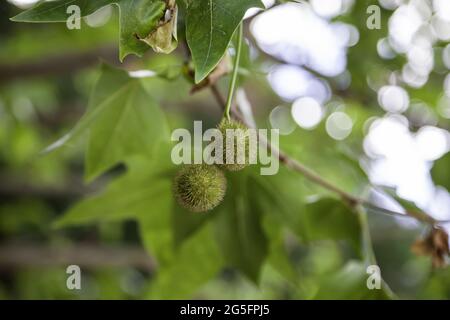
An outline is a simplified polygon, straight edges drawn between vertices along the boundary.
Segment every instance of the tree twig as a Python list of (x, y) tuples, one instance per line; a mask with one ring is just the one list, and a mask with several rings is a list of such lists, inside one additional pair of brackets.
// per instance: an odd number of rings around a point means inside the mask
[[(351, 194), (323, 178), (316, 172), (303, 164), (297, 160), (292, 158), (280, 149), (270, 144), (263, 136), (259, 135), (259, 139), (267, 146), (273, 156), (278, 157), (279, 161), (287, 167), (304, 175), (309, 180), (338, 195), (345, 201), (352, 206), (361, 205), (375, 211), (393, 216), (413, 218), (422, 222), (433, 225), (440, 223), (450, 222), (445, 220), (437, 220), (427, 215), (418, 214), (406, 211), (406, 214), (380, 207), (372, 203), (368, 200)], [(226, 102), (216, 85), (211, 85), (210, 88), (212, 93), (219, 105), (224, 109), (226, 105)], [(233, 107), (232, 111), (232, 116), (245, 124), (249, 127), (251, 127), (245, 119)]]
[(79, 198), (86, 195), (100, 190), (105, 183), (105, 179), (100, 179), (88, 186), (84, 184), (81, 178), (75, 175), (67, 177), (66, 181), (64, 183), (52, 185), (33, 184), (19, 176), (0, 173), (0, 198), (2, 200), (8, 200), (20, 198), (36, 197), (44, 199), (48, 201), (65, 201)]

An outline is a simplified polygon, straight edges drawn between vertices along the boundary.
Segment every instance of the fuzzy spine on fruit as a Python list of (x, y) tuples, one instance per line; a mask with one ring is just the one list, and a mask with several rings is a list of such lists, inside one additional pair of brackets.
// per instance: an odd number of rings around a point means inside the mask
[(223, 118), (218, 127), (218, 128), (222, 135), (223, 143), (223, 164), (219, 164), (220, 167), (230, 171), (238, 171), (243, 169), (249, 164), (255, 150), (253, 144), (250, 143), (251, 136), (250, 135), (250, 131), (247, 126), (240, 122), (232, 119)]
[(227, 182), (223, 172), (214, 165), (199, 164), (197, 165), (186, 165), (182, 167), (175, 177), (173, 186), (175, 198), (182, 207), (194, 212), (204, 212), (214, 208), (221, 203), (225, 195)]

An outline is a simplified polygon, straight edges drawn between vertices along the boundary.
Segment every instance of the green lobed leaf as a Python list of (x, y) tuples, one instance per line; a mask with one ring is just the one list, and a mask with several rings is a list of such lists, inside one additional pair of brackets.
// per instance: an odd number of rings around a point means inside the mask
[(158, 271), (155, 281), (151, 287), (149, 297), (153, 299), (184, 299), (189, 297), (193, 293), (202, 285), (215, 276), (219, 272), (223, 265), (223, 261), (218, 247), (214, 240), (213, 231), (210, 224), (206, 224), (194, 235), (188, 239), (179, 247), (170, 263), (166, 265)]
[(293, 227), (289, 224), (294, 220), (288, 219), (284, 212), (293, 211), (291, 206), (287, 204), (287, 198), (279, 192), (271, 191), (278, 189), (272, 184), (273, 180), (267, 180), (268, 176), (261, 176), (258, 171), (258, 167), (248, 169), (252, 170), (249, 174), (249, 199), (250, 203), (255, 204), (264, 215), (261, 219), (264, 232), (267, 236), (268, 246), (268, 250), (267, 261), (279, 274), (292, 283), (297, 284), (299, 275), (292, 264), (284, 242), (284, 226), (289, 227)]
[(319, 289), (317, 293), (313, 298), (316, 299), (341, 299), (345, 300), (360, 299), (377, 299), (386, 300), (390, 298), (382, 284), (380, 289), (376, 289), (370, 290), (367, 286), (367, 280), (370, 274), (366, 273), (366, 267), (361, 262), (351, 261), (337, 272), (335, 272), (321, 279)]
[(243, 18), (246, 11), (250, 8), (254, 7), (265, 8), (260, 0), (242, 0), (238, 1), (220, 0), (193, 0), (188, 3), (186, 21), (186, 38), (191, 51), (195, 69), (195, 82), (198, 83), (204, 79), (216, 66), (224, 54), (236, 29)]
[(157, 214), (141, 214), (138, 218), (140, 234), (143, 244), (147, 251), (157, 260), (158, 264), (162, 269), (174, 261), (175, 253), (175, 248), (173, 236), (173, 231), (171, 227), (171, 212), (173, 209), (173, 201), (171, 193), (171, 188), (166, 193), (161, 195), (166, 201), (163, 207), (156, 205)]
[(272, 176), (261, 176), (257, 171), (252, 173), (252, 178), (258, 182), (254, 184), (254, 192), (259, 194), (260, 199), (273, 209), (268, 212), (279, 223), (287, 227), (298, 236), (302, 239), (304, 234), (301, 223), (300, 214), (308, 196), (311, 196), (310, 190), (305, 187), (305, 180), (285, 167), (281, 166), (278, 173)]
[(172, 223), (174, 238), (174, 243), (176, 247), (180, 245), (194, 234), (209, 220), (214, 216), (214, 212), (209, 212), (205, 214), (201, 214), (188, 211), (187, 209), (183, 208), (177, 203), (175, 201), (172, 213)]
[[(169, 135), (165, 117), (163, 113), (137, 80), (130, 80), (126, 74), (104, 66), (102, 76), (93, 92), (89, 112), (93, 113), (98, 107), (106, 110), (98, 115), (89, 132), (89, 139), (86, 154), (86, 179), (90, 181), (106, 170), (130, 156), (136, 154), (146, 154), (150, 156), (159, 142), (165, 138), (168, 142)], [(114, 92), (115, 99), (109, 99)]]
[(165, 211), (168, 220), (169, 218), (172, 201), (171, 192), (171, 180), (165, 174), (164, 168), (162, 168), (159, 160), (152, 160), (142, 157), (138, 157), (129, 162), (130, 168), (128, 172), (114, 181), (101, 193), (87, 198), (77, 203), (71, 208), (58, 220), (54, 224), (55, 227), (63, 227), (131, 218), (135, 218), (142, 216), (158, 220), (160, 220)]
[(55, 224), (56, 228), (115, 220), (134, 219), (139, 222), (143, 244), (160, 265), (165, 265), (172, 261), (174, 256), (174, 245), (171, 215), (173, 207), (171, 164), (167, 162), (165, 157), (168, 146), (163, 145), (151, 160), (146, 157), (138, 156), (127, 161), (128, 171), (124, 176), (118, 178), (108, 186), (106, 190), (100, 194), (84, 199), (73, 207), (61, 218)]
[(254, 180), (249, 179), (245, 172), (239, 172), (228, 177), (229, 184), (225, 203), (220, 206), (214, 221), (216, 237), (226, 261), (244, 273), (248, 278), (257, 283), (259, 279), (262, 264), (266, 258), (268, 251), (268, 242), (262, 226), (262, 217), (264, 209), (251, 193)]
[(85, 162), (86, 166), (85, 177), (87, 181), (91, 181), (99, 175), (113, 166), (135, 155), (140, 154), (151, 156), (155, 148), (160, 142), (169, 140), (168, 126), (164, 114), (142, 86), (139, 80), (130, 78), (125, 72), (103, 65), (101, 75), (90, 98), (88, 110), (73, 129), (65, 136), (47, 148), (46, 152), (56, 149), (85, 133), (89, 132)]
[(41, 2), (34, 7), (19, 14), (11, 19), (12, 21), (23, 22), (43, 23), (48, 22), (66, 22), (70, 16), (67, 12), (68, 6), (77, 5), (80, 9), (81, 16), (86, 16), (93, 13), (104, 6), (113, 4), (118, 6), (120, 18), (120, 59), (122, 60), (129, 54), (134, 54), (141, 56), (148, 49), (148, 45), (139, 39), (144, 38), (157, 28), (159, 22), (164, 16), (166, 4), (163, 0), (97, 0), (93, 1), (81, 0), (59, 0), (57, 1), (45, 1)]
[[(263, 226), (269, 240), (269, 253), (267, 259), (268, 263), (281, 275), (290, 282), (294, 284), (298, 284), (299, 280), (299, 275), (297, 271), (294, 267), (287, 251), (286, 246), (284, 242), (284, 237), (283, 230), (280, 225), (276, 220), (273, 215), (269, 215), (265, 214), (263, 221)], [(271, 210), (276, 210), (276, 208), (272, 208)]]
[(302, 221), (302, 228), (304, 237), (307, 241), (328, 240), (348, 240), (358, 253), (360, 249), (361, 231), (357, 215), (346, 205), (342, 201), (331, 198), (322, 198), (314, 202), (306, 204), (299, 213)]

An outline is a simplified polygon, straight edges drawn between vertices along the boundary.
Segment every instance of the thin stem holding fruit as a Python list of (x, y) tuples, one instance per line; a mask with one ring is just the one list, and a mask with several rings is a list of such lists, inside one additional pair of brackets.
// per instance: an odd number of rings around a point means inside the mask
[(230, 114), (231, 106), (234, 94), (237, 78), (240, 60), (241, 51), (243, 38), (243, 27), (242, 23), (240, 23), (237, 31), (238, 31), (237, 47), (236, 49), (234, 65), (232, 76), (229, 87), (228, 96), (225, 108), (224, 116), (229, 120), (230, 118)]

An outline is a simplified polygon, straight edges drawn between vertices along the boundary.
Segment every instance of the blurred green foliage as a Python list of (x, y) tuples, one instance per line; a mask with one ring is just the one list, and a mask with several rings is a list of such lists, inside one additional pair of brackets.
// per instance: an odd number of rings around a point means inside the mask
[[(385, 290), (367, 290), (367, 253), (361, 241), (362, 229), (357, 215), (340, 199), (284, 167), (274, 176), (262, 177), (255, 166), (238, 173), (227, 174), (228, 190), (224, 203), (206, 215), (195, 215), (179, 207), (172, 197), (171, 182), (176, 168), (170, 161), (170, 130), (180, 127), (191, 128), (193, 120), (202, 120), (210, 127), (214, 128), (222, 112), (207, 89), (190, 96), (192, 81), (184, 78), (185, 56), (181, 47), (170, 56), (147, 53), (142, 59), (127, 58), (124, 63), (132, 69), (150, 69), (156, 71), (156, 77), (136, 79), (106, 64), (118, 65), (116, 52), (104, 62), (93, 63), (65, 72), (44, 75), (0, 77), (0, 299), (172, 299), (177, 298), (230, 299), (389, 299)], [(380, 59), (374, 49), (379, 38), (386, 35), (386, 28), (373, 32), (366, 32), (364, 16), (368, 1), (355, 1), (354, 10), (338, 19), (355, 25), (361, 31), (360, 43), (349, 50), (349, 70), (353, 79), (350, 93), (338, 92), (334, 99), (344, 102), (354, 125), (351, 135), (341, 143), (327, 136), (324, 123), (311, 132), (298, 128), (292, 133), (281, 137), (280, 145), (288, 154), (313, 168), (322, 176), (354, 195), (364, 195), (369, 183), (359, 163), (367, 119), (384, 114), (377, 106), (376, 94), (366, 86), (366, 77), (383, 80), (390, 70), (400, 68), (404, 61), (402, 57), (387, 61)], [(0, 67), (49, 62), (54, 56), (77, 55), (118, 43), (117, 13), (102, 27), (89, 27), (83, 23), (81, 30), (69, 30), (62, 24), (18, 24), (6, 20), (21, 11), (7, 2), (0, 4)], [(400, 298), (450, 299), (450, 273), (448, 269), (434, 270), (427, 258), (414, 256), (409, 249), (412, 242), (426, 229), (422, 226), (399, 225), (392, 217), (371, 214), (369, 218), (373, 245), (384, 279)], [(1, 250), (9, 245), (27, 246), (31, 244), (45, 248), (75, 246), (80, 243), (92, 246), (104, 245), (113, 249), (125, 245), (144, 248), (157, 264), (150, 270), (137, 266), (83, 267), (82, 291), (71, 291), (66, 288), (65, 265), (36, 266), (30, 261), (22, 266), (2, 266)], [(255, 108), (256, 120), (261, 127), (269, 127), (266, 120), (273, 106), (282, 103), (268, 85), (264, 72), (268, 59), (260, 54), (246, 70), (259, 70), (250, 77), (240, 77)], [(412, 99), (420, 99), (434, 108), (442, 91), (443, 73), (434, 72), (424, 88), (408, 90)], [(432, 171), (436, 184), (449, 188), (449, 154), (435, 163)], [(67, 134), (71, 135), (57, 151), (44, 155), (39, 152)], [(219, 60), (226, 48), (219, 48), (218, 56), (198, 78)], [(227, 89), (227, 76), (218, 83), (219, 89)], [(445, 126), (449, 121), (439, 117), (439, 125)], [(383, 25), (391, 12), (383, 11)], [(331, 103), (325, 112), (334, 112)], [(194, 35), (198, 44), (202, 39)]]

